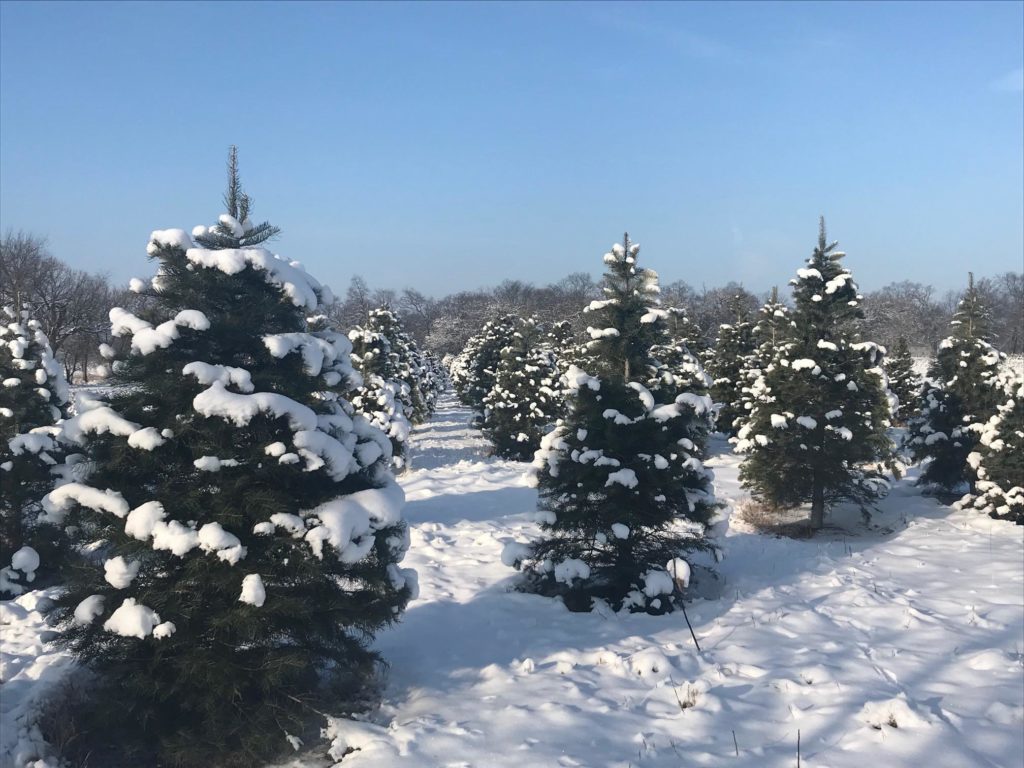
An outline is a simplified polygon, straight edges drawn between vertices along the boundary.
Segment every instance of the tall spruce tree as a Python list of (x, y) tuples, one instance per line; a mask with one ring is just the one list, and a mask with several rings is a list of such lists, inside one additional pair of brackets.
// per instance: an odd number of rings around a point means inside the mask
[(923, 463), (919, 483), (947, 492), (965, 492), (973, 489), (976, 473), (966, 460), (977, 444), (978, 434), (969, 428), (971, 424), (984, 422), (993, 416), (1001, 401), (998, 375), (1004, 356), (990, 344), (990, 314), (970, 274), (967, 292), (959, 303), (950, 325), (950, 335), (940, 343), (938, 352), (928, 371), (927, 382), (922, 392), (919, 412), (910, 421), (909, 445), (914, 461)]
[(556, 357), (538, 329), (535, 318), (520, 321), (509, 345), (502, 350), (494, 385), (484, 400), (482, 431), (493, 444), (495, 454), (504, 458), (521, 461), (530, 460), (539, 448), (542, 437), (558, 416), (560, 398), (557, 392), (558, 371)]
[(913, 369), (913, 360), (911, 356), (909, 346), (905, 337), (900, 337), (897, 342), (894, 353), (886, 359), (886, 366), (889, 382), (889, 388), (897, 400), (898, 404), (896, 415), (901, 422), (906, 421), (908, 417), (914, 413), (921, 390), (921, 382)]
[(738, 420), (743, 414), (742, 392), (743, 372), (749, 364), (749, 358), (755, 347), (753, 327), (746, 304), (741, 297), (734, 297), (730, 302), (730, 311), (734, 317), (732, 323), (720, 325), (718, 338), (714, 350), (707, 356), (707, 370), (713, 381), (710, 394), (718, 406), (716, 425), (717, 430), (728, 435), (734, 435), (739, 428)]
[(68, 584), (56, 610), (64, 628), (59, 639), (94, 676), (87, 698), (62, 716), (78, 736), (66, 746), (69, 757), (97, 765), (258, 766), (288, 750), (294, 737), (316, 738), (315, 712), (359, 709), (376, 677), (378, 658), (367, 644), (375, 630), (394, 621), (414, 592), (415, 574), (398, 566), (408, 542), (401, 512), (404, 496), (389, 472), (390, 443), (336, 392), (352, 376), (349, 341), (337, 332), (310, 332), (306, 318), (320, 309), (321, 285), (300, 267), (254, 244), (277, 230), (237, 220), (247, 210), (232, 150), (227, 207), (215, 228), (192, 230), (202, 249), (182, 230), (155, 231), (147, 250), (159, 266), (144, 316), (111, 309), (113, 335), (130, 338), (130, 352), (114, 362), (111, 391), (64, 424), (63, 437), (84, 454), (87, 474), (57, 488), (43, 500), (49, 519), (78, 531), (68, 552)]
[(745, 454), (739, 477), (755, 498), (776, 507), (792, 507), (811, 502), (811, 528), (822, 528), (826, 507), (844, 500), (855, 502), (866, 515), (871, 502), (886, 492), (888, 484), (878, 466), (883, 465), (895, 470), (893, 446), (886, 433), (890, 417), (885, 375), (881, 367), (882, 348), (858, 339), (857, 322), (862, 316), (860, 295), (849, 271), (839, 264), (844, 255), (826, 240), (824, 219), (820, 223), (818, 246), (792, 282), (795, 306), (791, 331), (753, 386), (756, 392), (751, 413), (738, 435), (737, 451)]
[(590, 342), (565, 377), (567, 414), (543, 440), (535, 461), (540, 497), (542, 538), (531, 545), (508, 544), (502, 560), (526, 571), (524, 589), (561, 597), (571, 610), (589, 610), (597, 597), (616, 607), (658, 613), (671, 610), (676, 576), (684, 580), (689, 568), (681, 558), (686, 552), (708, 546), (702, 535), (716, 506), (709, 473), (702, 464), (703, 445), (711, 426), (711, 401), (704, 389), (706, 377), (698, 361), (688, 352), (689, 366), (666, 365), (653, 351), (671, 346), (666, 311), (658, 307), (657, 273), (637, 266), (639, 247), (626, 238), (603, 257), (608, 268), (603, 287), (606, 298), (588, 305)]
[(994, 518), (1008, 520), (1024, 526), (1024, 372), (1007, 370), (1000, 375), (1004, 400), (998, 407), (995, 414), (986, 423), (972, 425), (972, 430), (978, 434), (977, 448), (968, 455), (967, 462), (977, 474), (976, 493), (966, 494), (955, 506), (962, 509), (972, 509), (986, 513)]
[(35, 578), (42, 557), (44, 574), (55, 572), (58, 532), (53, 526), (39, 526), (40, 500), (54, 486), (56, 465), (62, 457), (62, 449), (56, 439), (59, 421), (67, 415), (69, 392), (63, 369), (54, 357), (48, 339), (28, 309), (16, 310), (13, 306), (0, 308), (0, 593), (20, 594)]

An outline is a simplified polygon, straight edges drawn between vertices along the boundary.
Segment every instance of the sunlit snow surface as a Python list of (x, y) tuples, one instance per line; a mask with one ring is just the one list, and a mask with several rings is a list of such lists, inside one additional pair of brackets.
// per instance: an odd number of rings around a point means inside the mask
[[(554, 600), (508, 591), (517, 573), (500, 562), (504, 543), (535, 536), (535, 492), (524, 477), (528, 465), (486, 458), (486, 442), (468, 424), (471, 415), (448, 398), (430, 423), (412, 433), (411, 470), (402, 476), (413, 543), (403, 565), (419, 570), (420, 594), (395, 628), (380, 635), (375, 646), (391, 664), (383, 707), (364, 723), (337, 722), (331, 733), (336, 758), (324, 757), (325, 747), (279, 765), (306, 768), (461, 768), (754, 766), (794, 766), (799, 729), (802, 764), (811, 768), (1019, 766), (1024, 758), (1024, 528), (953, 510), (917, 493), (910, 480), (898, 481), (868, 530), (855, 510), (837, 510), (834, 527), (807, 541), (761, 535), (734, 516), (721, 543), (725, 554), (716, 581), (696, 572), (689, 614), (703, 651), (696, 652), (681, 613), (666, 616), (570, 614)], [(0, 603), (1, 763), (6, 767), (19, 747), (31, 758), (31, 704), (64, 672), (61, 656), (39, 637), (44, 627), (32, 592), (14, 603)], [(719, 440), (709, 461), (720, 498), (739, 502), (738, 459)]]

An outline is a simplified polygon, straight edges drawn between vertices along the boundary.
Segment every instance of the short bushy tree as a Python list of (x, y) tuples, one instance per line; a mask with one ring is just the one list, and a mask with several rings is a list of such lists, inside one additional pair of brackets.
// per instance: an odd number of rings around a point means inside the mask
[(55, 466), (62, 457), (61, 448), (55, 438), (58, 422), (66, 416), (69, 392), (63, 369), (55, 359), (46, 336), (28, 309), (17, 310), (12, 306), (0, 308), (0, 592), (19, 594), (34, 580), (42, 557), (45, 571), (53, 572), (57, 566), (55, 556), (57, 532), (52, 526), (39, 526), (38, 519), (42, 510), (38, 501), (53, 487)]
[(519, 320), (515, 315), (505, 315), (484, 325), (480, 332), (469, 340), (462, 363), (456, 371), (454, 376), (457, 389), (461, 402), (476, 411), (478, 416), (482, 416), (484, 399), (493, 388), (501, 358), (501, 352), (511, 341)]
[(70, 757), (98, 765), (257, 766), (287, 750), (292, 737), (309, 738), (313, 712), (359, 709), (377, 673), (376, 655), (367, 645), (374, 631), (395, 620), (414, 592), (414, 573), (398, 567), (408, 540), (401, 514), (403, 495), (389, 472), (390, 443), (337, 393), (352, 376), (349, 341), (339, 333), (310, 331), (306, 317), (320, 310), (321, 286), (300, 267), (258, 246), (275, 228), (250, 224), (232, 162), (226, 212), (215, 227), (193, 229), (194, 242), (183, 230), (155, 231), (147, 249), (159, 266), (143, 317), (113, 308), (112, 333), (130, 340), (130, 353), (114, 361), (111, 392), (65, 423), (62, 436), (83, 452), (85, 472), (50, 493), (43, 502), (50, 520), (77, 530), (69, 559), (67, 591), (58, 602), (57, 615), (64, 627), (60, 640), (94, 677), (86, 699), (73, 709)]
[(890, 414), (881, 347), (858, 339), (856, 321), (861, 318), (860, 297), (850, 272), (839, 264), (844, 254), (827, 242), (822, 219), (817, 248), (793, 281), (795, 306), (790, 332), (754, 385), (756, 395), (750, 415), (737, 435), (736, 449), (745, 455), (739, 476), (755, 498), (771, 506), (785, 508), (811, 503), (811, 528), (822, 528), (826, 507), (843, 500), (856, 502), (866, 514), (871, 503), (889, 488), (881, 469), (887, 466), (894, 470), (894, 448), (886, 433)]
[(535, 460), (540, 497), (541, 538), (530, 545), (510, 544), (502, 560), (527, 572), (524, 588), (544, 594), (561, 596), (571, 610), (589, 610), (595, 598), (605, 600), (615, 608), (656, 612), (671, 610), (676, 576), (683, 580), (688, 567), (681, 558), (687, 551), (708, 546), (703, 534), (716, 506), (709, 475), (702, 463), (704, 441), (711, 427), (711, 401), (706, 392), (706, 376), (698, 361), (684, 349), (673, 350), (678, 359), (689, 358), (688, 366), (666, 364), (653, 353), (671, 347), (666, 311), (658, 306), (657, 274), (637, 266), (639, 247), (626, 239), (606, 254), (605, 299), (591, 303), (587, 310), (590, 341), (565, 376), (567, 414), (544, 439)]
[(381, 333), (358, 327), (349, 332), (348, 337), (352, 345), (352, 363), (361, 376), (362, 382), (351, 394), (350, 400), (354, 408), (387, 436), (391, 443), (392, 460), (396, 469), (405, 469), (407, 448), (411, 425), (405, 411), (411, 401), (408, 384), (400, 379), (397, 363), (397, 355), (392, 355), (390, 343)]
[[(758, 318), (752, 330), (753, 351), (747, 357), (741, 373), (740, 398), (740, 409), (736, 420), (735, 427), (737, 434), (747, 422), (760, 393), (759, 389), (764, 383), (763, 373), (772, 365), (780, 346), (787, 341), (792, 331), (792, 322), (789, 309), (779, 298), (777, 287), (773, 287), (769, 298), (759, 311)], [(729, 440), (735, 444), (738, 440), (734, 437)]]
[(484, 407), (482, 430), (493, 445), (495, 454), (504, 458), (521, 461), (530, 460), (539, 448), (541, 439), (558, 415), (560, 399), (557, 389), (558, 370), (555, 355), (539, 331), (533, 317), (520, 321), (508, 345), (502, 350), (494, 385), (483, 401)]
[(919, 483), (945, 492), (962, 493), (972, 490), (977, 475), (966, 459), (975, 449), (979, 435), (970, 429), (971, 424), (985, 422), (994, 415), (1001, 398), (998, 376), (1004, 356), (989, 343), (990, 333), (989, 312), (970, 274), (968, 288), (950, 324), (950, 335), (940, 343), (938, 352), (928, 371), (927, 382), (922, 392), (919, 412), (910, 420), (909, 446), (914, 460), (922, 463)]
[(1005, 400), (998, 406), (996, 414), (983, 424), (972, 425), (972, 429), (979, 436), (976, 450), (968, 454), (967, 462), (977, 474), (976, 493), (966, 495), (955, 505), (962, 509), (972, 509), (984, 512), (995, 518), (1008, 520), (1024, 526), (1024, 373), (1008, 369), (1000, 377)]

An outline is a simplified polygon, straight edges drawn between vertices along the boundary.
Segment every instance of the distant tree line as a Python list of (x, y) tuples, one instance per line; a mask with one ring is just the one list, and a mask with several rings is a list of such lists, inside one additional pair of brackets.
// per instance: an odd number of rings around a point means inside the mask
[[(581, 307), (601, 296), (600, 283), (586, 272), (575, 272), (554, 283), (540, 286), (510, 278), (493, 287), (461, 291), (434, 299), (415, 289), (371, 288), (361, 276), (354, 276), (344, 294), (330, 307), (330, 319), (341, 329), (364, 325), (371, 311), (385, 305), (394, 309), (414, 342), (440, 355), (458, 355), (486, 323), (504, 315), (531, 316), (542, 324), (568, 320), (577, 331), (585, 327)], [(109, 276), (74, 269), (49, 253), (45, 237), (8, 230), (0, 243), (0, 302), (19, 308), (30, 304), (70, 379), (88, 380), (90, 368), (100, 362), (96, 347), (102, 343), (110, 343), (108, 311), (113, 305), (135, 310), (144, 298), (110, 281)], [(891, 349), (904, 336), (917, 356), (933, 356), (961, 297), (961, 291), (937, 292), (933, 285), (903, 280), (865, 294), (862, 335)], [(681, 280), (663, 286), (661, 293), (664, 303), (684, 309), (703, 335), (704, 344), (712, 345), (721, 324), (731, 322), (738, 303), (753, 313), (767, 300), (770, 290), (753, 291), (734, 281), (718, 287), (698, 289)], [(976, 281), (976, 288), (992, 312), (994, 344), (1010, 355), (1024, 353), (1024, 273), (1011, 271)]]

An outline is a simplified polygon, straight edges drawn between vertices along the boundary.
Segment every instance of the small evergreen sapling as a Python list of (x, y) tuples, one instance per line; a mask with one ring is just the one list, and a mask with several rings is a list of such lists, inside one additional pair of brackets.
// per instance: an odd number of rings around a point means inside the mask
[[(740, 408), (735, 424), (736, 432), (743, 428), (753, 411), (754, 405), (760, 394), (760, 387), (764, 384), (763, 374), (772, 364), (781, 345), (789, 339), (793, 327), (789, 309), (779, 298), (777, 287), (773, 287), (769, 299), (759, 311), (758, 320), (752, 330), (753, 351), (747, 357), (741, 373), (740, 398)], [(739, 441), (734, 437), (729, 440), (734, 444)]]
[(477, 423), (482, 417), (484, 399), (493, 388), (501, 358), (501, 352), (511, 341), (520, 319), (513, 315), (506, 315), (484, 325), (480, 333), (469, 340), (461, 366), (455, 373), (455, 381), (461, 402), (477, 412)]
[[(704, 442), (711, 427), (712, 403), (706, 392), (707, 377), (697, 360), (683, 348), (672, 348), (666, 312), (658, 306), (657, 274), (637, 266), (638, 247), (627, 238), (606, 254), (605, 299), (592, 302), (587, 309), (590, 341), (564, 377), (567, 413), (544, 438), (534, 463), (540, 494), (541, 539), (530, 545), (511, 543), (503, 552), (503, 561), (526, 571), (524, 589), (561, 597), (571, 610), (590, 610), (596, 598), (620, 608), (658, 613), (671, 610), (676, 577), (683, 581), (690, 570), (682, 557), (688, 551), (709, 547), (703, 535), (716, 506), (709, 473), (702, 464)], [(671, 350), (677, 359), (671, 367), (653, 353)]]
[(560, 402), (556, 381), (558, 374), (555, 355), (544, 341), (533, 318), (521, 321), (509, 344), (502, 351), (494, 385), (484, 400), (483, 433), (494, 444), (494, 452), (501, 457), (521, 461), (529, 461), (540, 446), (541, 438), (557, 418)]
[(1001, 401), (1000, 388), (997, 382), (1000, 367), (1005, 357), (990, 344), (990, 323), (989, 312), (970, 274), (968, 288), (950, 324), (950, 335), (940, 343), (938, 352), (928, 371), (927, 382), (922, 392), (920, 410), (910, 421), (909, 445), (914, 461), (923, 463), (919, 483), (950, 493), (972, 491), (977, 474), (966, 458), (975, 448), (979, 436), (969, 428), (972, 423), (983, 423), (993, 416)]
[(716, 345), (707, 358), (707, 370), (713, 381), (710, 394), (718, 406), (716, 425), (717, 430), (727, 435), (734, 435), (739, 428), (739, 419), (743, 413), (742, 393), (743, 372), (749, 364), (749, 357), (754, 350), (753, 324), (750, 320), (746, 304), (739, 296), (730, 301), (730, 309), (733, 315), (733, 323), (721, 324)]
[(392, 461), (396, 469), (404, 469), (406, 465), (407, 444), (412, 425), (406, 414), (406, 405), (410, 400), (408, 384), (398, 378), (397, 356), (392, 354), (390, 344), (382, 333), (358, 327), (349, 332), (348, 337), (352, 345), (352, 364), (361, 375), (362, 383), (351, 395), (351, 402), (356, 411), (361, 414), (374, 426), (385, 434), (391, 442)]
[[(341, 714), (365, 706), (367, 691), (377, 680), (377, 655), (367, 646), (373, 632), (395, 620), (415, 591), (415, 574), (398, 566), (409, 541), (401, 515), (404, 496), (389, 472), (390, 442), (337, 393), (353, 377), (348, 339), (338, 333), (311, 330), (307, 317), (320, 311), (325, 290), (299, 266), (258, 247), (244, 247), (258, 231), (230, 214), (220, 217), (216, 248), (199, 248), (183, 230), (154, 231), (147, 251), (160, 264), (143, 318), (119, 308), (111, 309), (112, 333), (130, 340), (130, 352), (113, 362), (112, 390), (63, 424), (62, 437), (84, 454), (83, 473), (44, 498), (48, 519), (77, 532), (68, 551), (67, 589), (56, 609), (63, 628), (60, 640), (94, 676), (87, 698), (72, 709), (73, 728), (83, 736), (68, 747), (71, 757), (99, 765), (258, 766), (288, 750), (293, 739), (315, 737), (312, 717), (317, 710)], [(233, 162), (228, 196), (240, 190)], [(194, 236), (208, 243), (209, 228), (196, 228)]]
[(58, 532), (53, 526), (39, 525), (40, 499), (51, 490), (57, 478), (54, 474), (63, 451), (56, 438), (59, 422), (66, 416), (69, 392), (63, 369), (54, 357), (47, 338), (27, 309), (17, 310), (11, 306), (0, 308), (0, 593), (19, 594), (36, 578), (41, 556), (45, 572), (55, 572)]
[(751, 414), (737, 436), (736, 450), (745, 454), (739, 477), (755, 498), (774, 507), (792, 507), (811, 502), (811, 528), (822, 528), (826, 507), (843, 500), (855, 502), (866, 515), (870, 504), (889, 489), (881, 467), (895, 470), (894, 448), (886, 432), (890, 411), (885, 373), (881, 366), (884, 348), (858, 339), (855, 322), (862, 317), (861, 299), (850, 272), (839, 264), (844, 254), (827, 242), (822, 219), (817, 248), (793, 281), (795, 305), (791, 333), (753, 385), (756, 394)]

